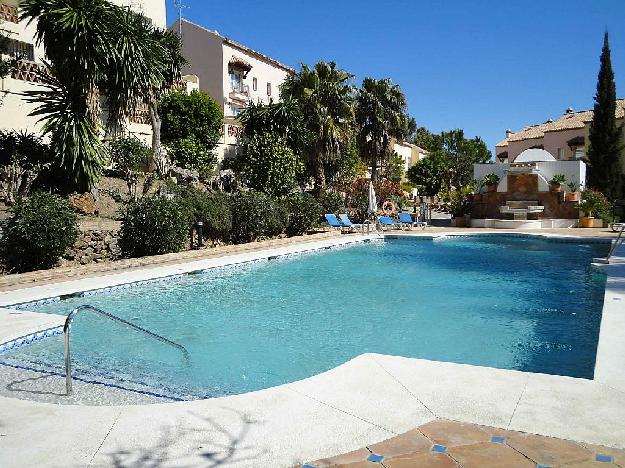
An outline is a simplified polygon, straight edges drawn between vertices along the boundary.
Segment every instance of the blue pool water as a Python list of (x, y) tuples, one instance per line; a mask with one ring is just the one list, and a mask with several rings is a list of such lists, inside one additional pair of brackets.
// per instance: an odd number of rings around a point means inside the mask
[[(427, 240), (399, 238), (226, 268), (84, 298), (74, 298), (42, 307), (42, 311), (64, 315), (77, 305), (89, 303), (185, 345), (190, 354), (189, 362), (182, 360), (178, 351), (126, 328), (85, 313), (73, 321), (72, 340), (75, 375), (92, 380), (118, 383), (125, 387), (145, 389), (182, 399), (212, 397), (256, 390), (308, 377), (336, 366), (360, 354), (370, 352), (588, 378), (592, 379), (606, 277), (589, 266), (592, 258), (606, 254), (606, 244), (559, 243), (539, 239), (504, 237), (474, 237)], [(61, 369), (63, 358), (62, 337), (53, 337), (0, 356), (0, 361), (43, 369)]]

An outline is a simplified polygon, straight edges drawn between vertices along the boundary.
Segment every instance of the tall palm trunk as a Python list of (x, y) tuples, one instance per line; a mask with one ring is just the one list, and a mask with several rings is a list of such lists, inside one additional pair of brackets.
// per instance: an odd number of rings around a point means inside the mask
[(315, 182), (315, 190), (318, 195), (322, 194), (325, 190), (326, 186), (326, 181), (324, 163), (323, 151), (317, 151), (313, 158), (313, 166)]
[(148, 171), (152, 171), (156, 170), (159, 174), (164, 175), (167, 170), (166, 158), (165, 157), (161, 141), (161, 119), (159, 115), (155, 101), (152, 99), (148, 104), (149, 111), (152, 129), (152, 153), (148, 163)]

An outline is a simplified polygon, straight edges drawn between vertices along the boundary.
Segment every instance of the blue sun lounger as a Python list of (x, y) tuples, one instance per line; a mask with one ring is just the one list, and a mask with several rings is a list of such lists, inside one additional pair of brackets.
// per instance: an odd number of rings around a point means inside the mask
[(409, 230), (410, 229), (414, 226), (418, 226), (423, 228), (424, 230), (426, 226), (427, 228), (427, 222), (418, 221), (414, 221), (409, 213), (401, 212), (399, 214), (399, 221), (402, 226), (407, 226)]
[(402, 229), (402, 225), (400, 223), (396, 223), (394, 220), (387, 216), (379, 216), (378, 219), (379, 224), (381, 225), (384, 230), (385, 227), (388, 228)]
[(358, 224), (352, 223), (347, 214), (339, 214), (340, 219), (344, 226), (349, 229), (352, 230), (362, 229), (363, 225), (362, 224)]
[(340, 222), (336, 216), (337, 215), (331, 214), (325, 214), (325, 217), (328, 224), (331, 228), (337, 228), (341, 230), (341, 233), (343, 230), (346, 226)]

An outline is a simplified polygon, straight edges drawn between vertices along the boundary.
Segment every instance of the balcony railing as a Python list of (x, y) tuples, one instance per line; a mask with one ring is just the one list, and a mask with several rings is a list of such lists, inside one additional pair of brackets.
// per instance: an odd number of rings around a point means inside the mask
[(4, 21), (14, 23), (19, 23), (18, 9), (16, 6), (8, 5), (4, 3), (0, 2), (0, 21)]
[(246, 97), (250, 97), (249, 86), (241, 83), (232, 83), (231, 86), (231, 92), (230, 94), (242, 95)]
[(12, 78), (18, 80), (26, 81), (36, 83), (41, 83), (42, 81), (41, 76), (47, 73), (47, 67), (41, 63), (25, 60), (17, 60), (13, 62)]

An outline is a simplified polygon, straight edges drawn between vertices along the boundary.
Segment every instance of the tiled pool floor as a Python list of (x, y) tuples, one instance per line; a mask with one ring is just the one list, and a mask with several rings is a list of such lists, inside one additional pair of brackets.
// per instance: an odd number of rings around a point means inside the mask
[(488, 468), (516, 468), (557, 467), (582, 468), (618, 466), (625, 467), (625, 451), (542, 436), (478, 425), (445, 420), (435, 420), (403, 434), (349, 453), (310, 462), (302, 466), (308, 468), (340, 468), (406, 468), (411, 467), (436, 468), (471, 467)]

